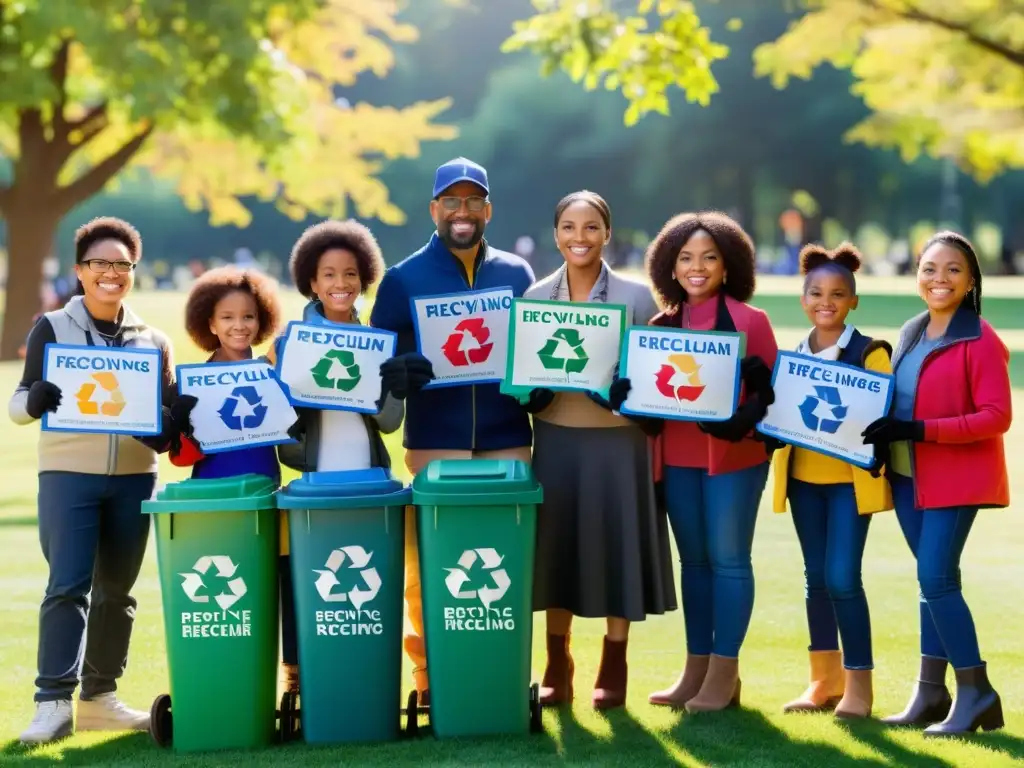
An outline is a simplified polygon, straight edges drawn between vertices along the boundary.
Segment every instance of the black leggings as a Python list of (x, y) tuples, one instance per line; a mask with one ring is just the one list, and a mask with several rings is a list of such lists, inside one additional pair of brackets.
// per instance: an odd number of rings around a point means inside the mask
[(292, 576), (290, 568), (290, 555), (281, 555), (279, 559), (279, 570), (281, 621), (282, 651), (282, 663), (292, 665), (298, 665), (296, 618)]

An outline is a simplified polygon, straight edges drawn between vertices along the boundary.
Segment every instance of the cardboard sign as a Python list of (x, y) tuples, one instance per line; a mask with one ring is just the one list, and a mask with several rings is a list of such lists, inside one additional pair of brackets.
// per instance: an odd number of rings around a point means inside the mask
[(380, 365), (394, 355), (397, 337), (393, 332), (356, 325), (328, 324), (308, 324), (293, 320), (287, 327), (283, 347), (276, 368), (278, 379), (283, 383), (292, 404), (328, 410), (346, 410), (364, 413), (377, 413), (381, 392)]
[(162, 357), (159, 349), (67, 345), (50, 343), (44, 349), (43, 379), (58, 386), (63, 394), (61, 404), (55, 412), (43, 414), (42, 429), (54, 431), (119, 434), (143, 436), (160, 434), (162, 425), (161, 411)]
[(252, 447), (292, 442), (286, 431), (298, 418), (271, 365), (261, 361), (177, 365), (178, 388), (181, 394), (194, 396), (199, 400), (190, 414), (195, 436), (204, 455)]
[(686, 421), (725, 421), (734, 414), (739, 400), (742, 333), (653, 328), (649, 326), (634, 326), (628, 330), (620, 364), (620, 376), (630, 378), (631, 389), (621, 409), (623, 413)]
[(510, 395), (523, 395), (536, 388), (560, 390), (594, 391), (606, 396), (620, 355), (620, 347), (625, 326), (626, 307), (622, 305), (517, 299), (512, 302), (507, 371), (500, 390)]
[(503, 379), (507, 362), (507, 351), (510, 310), (514, 295), (511, 287), (412, 298), (411, 303), (418, 350), (431, 361), (435, 377), (426, 388), (434, 388), (498, 382)]
[(869, 424), (888, 413), (894, 393), (894, 380), (892, 376), (865, 370), (858, 367), (791, 352), (780, 352), (773, 373), (773, 383), (776, 399), (757, 429), (763, 433), (788, 443), (840, 459), (863, 468), (870, 468), (874, 462), (874, 445), (864, 445), (861, 434)]

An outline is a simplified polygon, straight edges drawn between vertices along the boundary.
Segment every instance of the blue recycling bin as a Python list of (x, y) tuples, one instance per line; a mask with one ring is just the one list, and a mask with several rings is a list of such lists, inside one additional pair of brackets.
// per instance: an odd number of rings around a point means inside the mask
[(411, 491), (384, 469), (307, 473), (277, 493), (278, 509), (287, 510), (300, 668), (301, 732), (306, 743), (328, 744), (394, 740), (400, 736), (402, 645), (403, 626), (405, 506), (411, 502)]

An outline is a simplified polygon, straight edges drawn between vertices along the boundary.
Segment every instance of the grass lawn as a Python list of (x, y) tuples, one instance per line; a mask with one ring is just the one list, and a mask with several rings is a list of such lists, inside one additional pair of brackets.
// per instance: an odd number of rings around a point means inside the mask
[[(578, 700), (571, 712), (546, 712), (544, 736), (451, 741), (424, 740), (368, 747), (311, 748), (295, 744), (255, 753), (177, 756), (154, 746), (147, 735), (82, 734), (56, 746), (27, 751), (15, 739), (31, 717), (38, 611), (46, 576), (35, 527), (35, 428), (18, 428), (0, 419), (0, 593), (5, 597), (0, 644), (0, 765), (214, 766), (244, 762), (250, 766), (388, 765), (551, 765), (567, 763), (595, 765), (778, 766), (1011, 766), (1024, 762), (1024, 613), (1020, 609), (1024, 567), (1024, 531), (1015, 509), (981, 513), (964, 557), (965, 588), (993, 680), (1002, 696), (1008, 727), (1002, 732), (953, 741), (925, 740), (919, 733), (885, 729), (875, 722), (840, 724), (828, 715), (782, 716), (780, 706), (803, 691), (807, 670), (801, 558), (789, 516), (773, 515), (768, 506), (771, 488), (766, 489), (754, 547), (758, 599), (742, 658), (743, 709), (701, 716), (685, 716), (647, 705), (647, 694), (674, 681), (684, 656), (682, 617), (679, 611), (636, 625), (631, 642), (628, 707), (603, 716), (588, 706), (604, 627), (600, 621), (579, 621), (573, 636)], [(874, 518), (865, 561), (865, 580), (872, 611), (876, 660), (876, 714), (901, 710), (917, 670), (917, 602), (913, 563), (891, 512)], [(130, 665), (120, 688), (125, 701), (143, 708), (168, 688), (155, 550), (152, 546), (135, 593), (139, 601)], [(179, 363), (201, 359), (180, 332), (181, 296), (151, 293), (132, 302), (150, 322), (173, 334)], [(856, 318), (869, 330), (882, 330), (894, 341), (897, 324), (919, 308), (916, 299), (867, 298)], [(792, 307), (796, 300), (765, 297), (778, 327), (780, 346), (791, 349), (803, 330), (803, 319)], [(1024, 496), (1024, 419), (1018, 420), (1008, 438), (1015, 501)], [(999, 306), (996, 327), (1024, 329), (1019, 299), (1014, 306)], [(11, 393), (20, 374), (20, 364), (0, 364), (0, 391)], [(534, 631), (534, 672), (539, 677), (543, 667), (543, 621)], [(164, 463), (161, 481), (179, 479), (184, 473)], [(1024, 352), (1017, 333), (1010, 332), (1007, 341)], [(1015, 367), (1015, 381), (1024, 388), (1024, 368)], [(288, 316), (298, 316), (299, 303), (291, 299)], [(1018, 390), (1015, 405), (1024, 410), (1024, 390)], [(400, 444), (392, 439), (393, 456), (400, 457)]]

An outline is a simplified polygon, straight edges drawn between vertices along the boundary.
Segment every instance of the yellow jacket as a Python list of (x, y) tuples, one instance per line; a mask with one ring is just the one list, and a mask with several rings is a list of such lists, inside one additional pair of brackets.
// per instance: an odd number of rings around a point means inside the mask
[[(894, 509), (889, 483), (884, 476), (876, 478), (867, 470), (851, 465), (836, 458), (827, 456), (805, 449), (795, 449), (801, 451), (801, 466), (825, 479), (820, 482), (832, 482), (839, 472), (852, 478), (859, 514), (869, 514)], [(794, 448), (789, 444), (774, 453), (773, 462), (774, 492), (773, 497), (773, 508), (776, 513), (785, 513), (787, 509), (787, 488)], [(870, 352), (865, 361), (865, 369), (886, 374), (892, 374), (891, 360), (886, 349), (880, 348)]]

